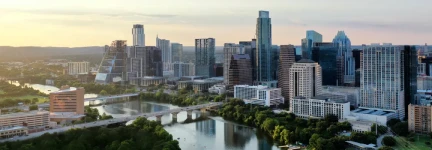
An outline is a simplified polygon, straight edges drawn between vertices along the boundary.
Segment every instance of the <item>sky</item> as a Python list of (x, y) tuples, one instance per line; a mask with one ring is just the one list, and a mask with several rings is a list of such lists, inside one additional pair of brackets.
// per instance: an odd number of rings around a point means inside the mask
[(411, 44), (422, 45), (428, 42), (432, 44), (432, 0), (424, 0), (326, 0), (216, 0), (212, 1), (204, 0), (50, 0), (0, 0), (0, 46), (58, 46), (67, 47), (100, 46), (109, 44), (114, 40), (127, 40), (130, 46), (132, 42), (131, 28), (133, 24), (143, 24), (146, 36), (146, 45), (150, 46), (155, 45), (156, 36), (189, 46), (194, 46), (194, 39), (211, 37), (216, 39), (216, 45), (221, 46), (225, 43), (236, 43), (254, 38), (257, 18), (259, 10), (269, 10), (272, 23), (272, 39), (274, 45), (284, 45), (288, 44), (299, 45), (302, 38), (306, 37), (306, 30), (315, 30), (323, 35), (323, 41), (332, 41), (338, 30), (344, 30), (353, 45), (376, 43)]

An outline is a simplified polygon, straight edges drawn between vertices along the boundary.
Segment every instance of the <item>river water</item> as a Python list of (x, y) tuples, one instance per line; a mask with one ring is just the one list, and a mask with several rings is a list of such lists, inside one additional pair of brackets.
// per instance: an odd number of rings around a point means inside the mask
[[(171, 114), (163, 116), (161, 122), (164, 126), (165, 130), (172, 134), (173, 138), (178, 140), (181, 149), (186, 150), (278, 150), (279, 148), (270, 143), (267, 137), (262, 135), (260, 132), (253, 128), (228, 121), (220, 117), (209, 117), (205, 120), (195, 121), (188, 123), (183, 123), (187, 118), (187, 112), (180, 112), (177, 116), (177, 121), (173, 123)], [(175, 108), (179, 107), (174, 105), (139, 101), (131, 101), (129, 102), (112, 104), (94, 107), (97, 108), (100, 114), (105, 113), (108, 115), (112, 115), (114, 118), (128, 116), (143, 113), (156, 112)], [(25, 84), (28, 86), (47, 94), (52, 92), (60, 90), (54, 86), (35, 84)], [(200, 111), (194, 111), (191, 119), (196, 119), (202, 115)], [(97, 94), (86, 94), (85, 98), (97, 97)], [(155, 116), (148, 119), (151, 120), (156, 120)]]

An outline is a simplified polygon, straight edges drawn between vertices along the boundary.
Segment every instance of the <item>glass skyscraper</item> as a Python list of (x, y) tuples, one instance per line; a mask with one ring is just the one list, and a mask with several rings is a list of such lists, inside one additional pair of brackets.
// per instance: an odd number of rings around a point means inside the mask
[(215, 55), (215, 39), (213, 38), (205, 38), (203, 39), (195, 39), (195, 58), (196, 56), (195, 63), (195, 75), (198, 76), (210, 77), (214, 77), (216, 76)]
[(306, 38), (305, 38), (301, 40), (302, 52), (302, 59), (312, 59), (312, 51), (313, 43), (318, 42), (322, 42), (322, 35), (317, 32), (313, 30), (309, 30), (307, 31), (306, 32)]
[(334, 39), (333, 38), (333, 42), (337, 47), (339, 52), (339, 56), (343, 57), (343, 62), (341, 68), (340, 68), (343, 72), (343, 81), (340, 83), (350, 84), (354, 84), (355, 80), (355, 62), (352, 53), (351, 44), (350, 40), (343, 31), (338, 31), (338, 32)]
[(312, 60), (316, 62), (321, 66), (322, 70), (322, 85), (337, 85), (338, 82), (337, 79), (338, 54), (338, 50), (336, 46), (332, 43), (315, 43), (315, 44), (312, 50)]
[(272, 49), (272, 36), (271, 19), (269, 16), (269, 12), (267, 11), (259, 11), (259, 17), (257, 18), (256, 33), (256, 38), (257, 40), (256, 45), (257, 49), (256, 54), (256, 73), (257, 83), (262, 85), (266, 85), (271, 87), (275, 87), (277, 82), (274, 76), (276, 74), (273, 72), (277, 66), (272, 65), (273, 63), (272, 58), (273, 60), (273, 56), (274, 53)]

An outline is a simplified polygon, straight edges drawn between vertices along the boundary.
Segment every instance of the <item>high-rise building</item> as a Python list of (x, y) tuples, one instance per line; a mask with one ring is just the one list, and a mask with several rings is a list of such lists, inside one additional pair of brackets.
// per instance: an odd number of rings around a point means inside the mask
[(79, 88), (73, 89), (68, 86), (62, 86), (60, 90), (55, 92), (50, 93), (50, 113), (60, 113), (58, 114), (66, 113), (70, 113), (78, 115), (84, 115), (84, 97), (85, 91), (83, 87)]
[(162, 53), (162, 61), (164, 66), (163, 69), (164, 71), (168, 71), (172, 70), (172, 53), (170, 45), (170, 40), (162, 39), (158, 38), (158, 35), (156, 38), (156, 47), (160, 49)]
[[(250, 61), (251, 59), (248, 54), (233, 54), (235, 55), (231, 55), (230, 61), (230, 65), (228, 71), (229, 82), (225, 84), (231, 87), (235, 85), (250, 85), (253, 83), (252, 76), (252, 67)], [(226, 79), (225, 75), (223, 79)]]
[(404, 93), (405, 107), (405, 114), (408, 113), (408, 105), (411, 104), (420, 104), (419, 102), (415, 101), (415, 95), (417, 92), (417, 71), (418, 65), (417, 50), (415, 46), (412, 46), (406, 45), (404, 46), (403, 47), (403, 76)]
[(89, 62), (68, 62), (68, 74), (71, 75), (88, 74), (89, 70)]
[(96, 75), (95, 82), (100, 84), (117, 83), (122, 83), (127, 80), (126, 79), (127, 67), (126, 68), (127, 60), (127, 46), (126, 41), (122, 40), (116, 40), (111, 43), (111, 46), (106, 45), (105, 47), (104, 54), (102, 61), (99, 67), (98, 72)]
[(280, 47), (279, 62), (278, 66), (279, 68), (278, 74), (279, 72), (278, 79), (278, 84), (282, 91), (282, 96), (288, 99), (289, 97), (289, 89), (290, 85), (289, 76), (289, 71), (291, 67), (295, 62), (295, 50), (296, 50), (293, 45), (281, 45)]
[(173, 43), (171, 44), (172, 54), (172, 62), (182, 62), (183, 52), (183, 45), (179, 43)]
[(343, 31), (338, 31), (338, 32), (334, 39), (333, 38), (333, 42), (337, 47), (339, 51), (338, 54), (343, 57), (343, 63), (341, 70), (343, 70), (343, 79), (340, 83), (344, 84), (348, 84), (353, 85), (355, 81), (355, 62), (352, 53), (351, 44), (350, 40)]
[(271, 19), (269, 16), (269, 12), (267, 11), (259, 11), (259, 16), (257, 19), (256, 34), (257, 40), (256, 44), (257, 48), (256, 55), (256, 73), (257, 73), (256, 77), (256, 81), (258, 84), (267, 86), (272, 87), (276, 87), (276, 84), (274, 76), (274, 67), (278, 67), (272, 65), (273, 52), (272, 45), (272, 34)]
[(230, 78), (229, 73), (230, 66), (232, 55), (240, 54), (244, 54), (244, 47), (245, 46), (232, 43), (226, 43), (225, 42), (223, 51), (224, 55), (223, 73), (224, 79), (224, 83), (225, 85), (229, 85)]
[(295, 98), (291, 101), (293, 106), (292, 105), (293, 110), (292, 111), (297, 117), (302, 118), (308, 119), (311, 118), (317, 118), (322, 119), (329, 115), (333, 115), (337, 116), (339, 120), (345, 119), (350, 113), (350, 102), (335, 100), (323, 96), (319, 96), (311, 98), (307, 98), (300, 96), (298, 97), (293, 97)]
[(314, 42), (314, 46), (312, 49), (312, 60), (316, 62), (321, 66), (322, 70), (322, 85), (338, 85), (338, 84), (343, 76), (343, 72), (338, 71), (338, 67), (339, 69), (341, 64), (340, 59), (342, 57), (338, 57), (338, 50), (336, 46), (332, 43), (328, 42), (316, 42), (315, 44)]
[(215, 39), (213, 38), (205, 38), (203, 39), (195, 39), (195, 75), (197, 76), (214, 77), (216, 76), (215, 69)]
[(133, 41), (133, 46), (145, 46), (145, 36), (144, 29), (143, 25), (139, 24), (134, 24), (132, 29)]
[(302, 96), (306, 98), (311, 98), (317, 96), (321, 93), (322, 89), (321, 68), (319, 64), (311, 60), (307, 59), (303, 59), (293, 64), (289, 70), (289, 92), (290, 110), (292, 110), (291, 99), (292, 101), (294, 97)]
[(354, 59), (355, 69), (356, 70), (360, 68), (361, 55), (362, 51), (358, 49), (354, 49), (353, 51), (352, 49), (352, 55)]
[(4, 127), (19, 126), (24, 126), (29, 128), (30, 129), (43, 129), (49, 127), (50, 118), (49, 117), (49, 112), (47, 111), (42, 111), (34, 110), (34, 111), (5, 114), (0, 115), (0, 127)]
[(360, 90), (360, 107), (371, 109), (378, 109), (392, 111), (397, 114), (400, 119), (405, 118), (404, 95), (404, 71), (403, 46), (393, 46), (390, 44), (382, 44), (384, 45), (374, 44), (369, 46), (363, 45), (363, 54), (361, 67)]
[(137, 46), (132, 46), (130, 48), (128, 60), (129, 61), (128, 66), (128, 79), (130, 80), (136, 78), (141, 78), (147, 76), (163, 77), (163, 64), (162, 60), (161, 51), (159, 48), (152, 46), (143, 46), (145, 47)]
[(174, 69), (174, 76), (177, 77), (190, 76), (194, 76), (195, 74), (195, 64), (191, 63), (176, 62), (175, 61), (173, 65)]
[(268, 88), (267, 86), (263, 86), (259, 85), (257, 86), (241, 85), (238, 85), (234, 86), (234, 98), (244, 99), (242, 100), (247, 104), (251, 104), (267, 106), (276, 106), (284, 103), (284, 99), (281, 94), (281, 89), (279, 88)]
[(240, 40), (239, 45), (243, 45), (245, 49), (245, 54), (247, 54), (249, 55), (251, 59), (252, 73), (252, 77), (253, 81), (256, 81), (256, 77), (257, 73), (256, 72), (256, 39), (252, 39), (251, 41), (241, 41)]
[(305, 38), (301, 40), (302, 54), (302, 59), (312, 59), (312, 51), (313, 43), (318, 42), (322, 42), (322, 35), (317, 32), (313, 30), (309, 30), (307, 31), (306, 32), (306, 38)]
[(430, 106), (417, 105), (409, 104), (408, 109), (408, 130), (411, 132), (419, 133), (428, 134), (432, 131), (432, 125), (431, 121), (432, 117), (432, 107)]

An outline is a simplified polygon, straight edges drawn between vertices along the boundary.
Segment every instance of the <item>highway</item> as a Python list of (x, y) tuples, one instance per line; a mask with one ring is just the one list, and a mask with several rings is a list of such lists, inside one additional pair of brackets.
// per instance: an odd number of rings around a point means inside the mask
[(12, 141), (25, 140), (33, 138), (38, 137), (46, 133), (64, 132), (70, 129), (77, 128), (87, 128), (99, 126), (104, 126), (106, 125), (118, 123), (125, 122), (132, 120), (134, 120), (139, 117), (146, 117), (146, 118), (150, 117), (161, 116), (173, 113), (191, 110), (193, 110), (210, 107), (218, 106), (223, 104), (223, 102), (214, 102), (216, 103), (211, 103), (186, 107), (182, 107), (168, 110), (150, 113), (144, 113), (142, 114), (125, 117), (115, 118), (107, 120), (102, 120), (94, 122), (79, 124), (73, 126), (69, 126), (53, 129), (43, 131), (29, 134), (28, 136), (23, 136), (14, 138), (4, 139), (0, 140), (0, 143), (8, 141)]

